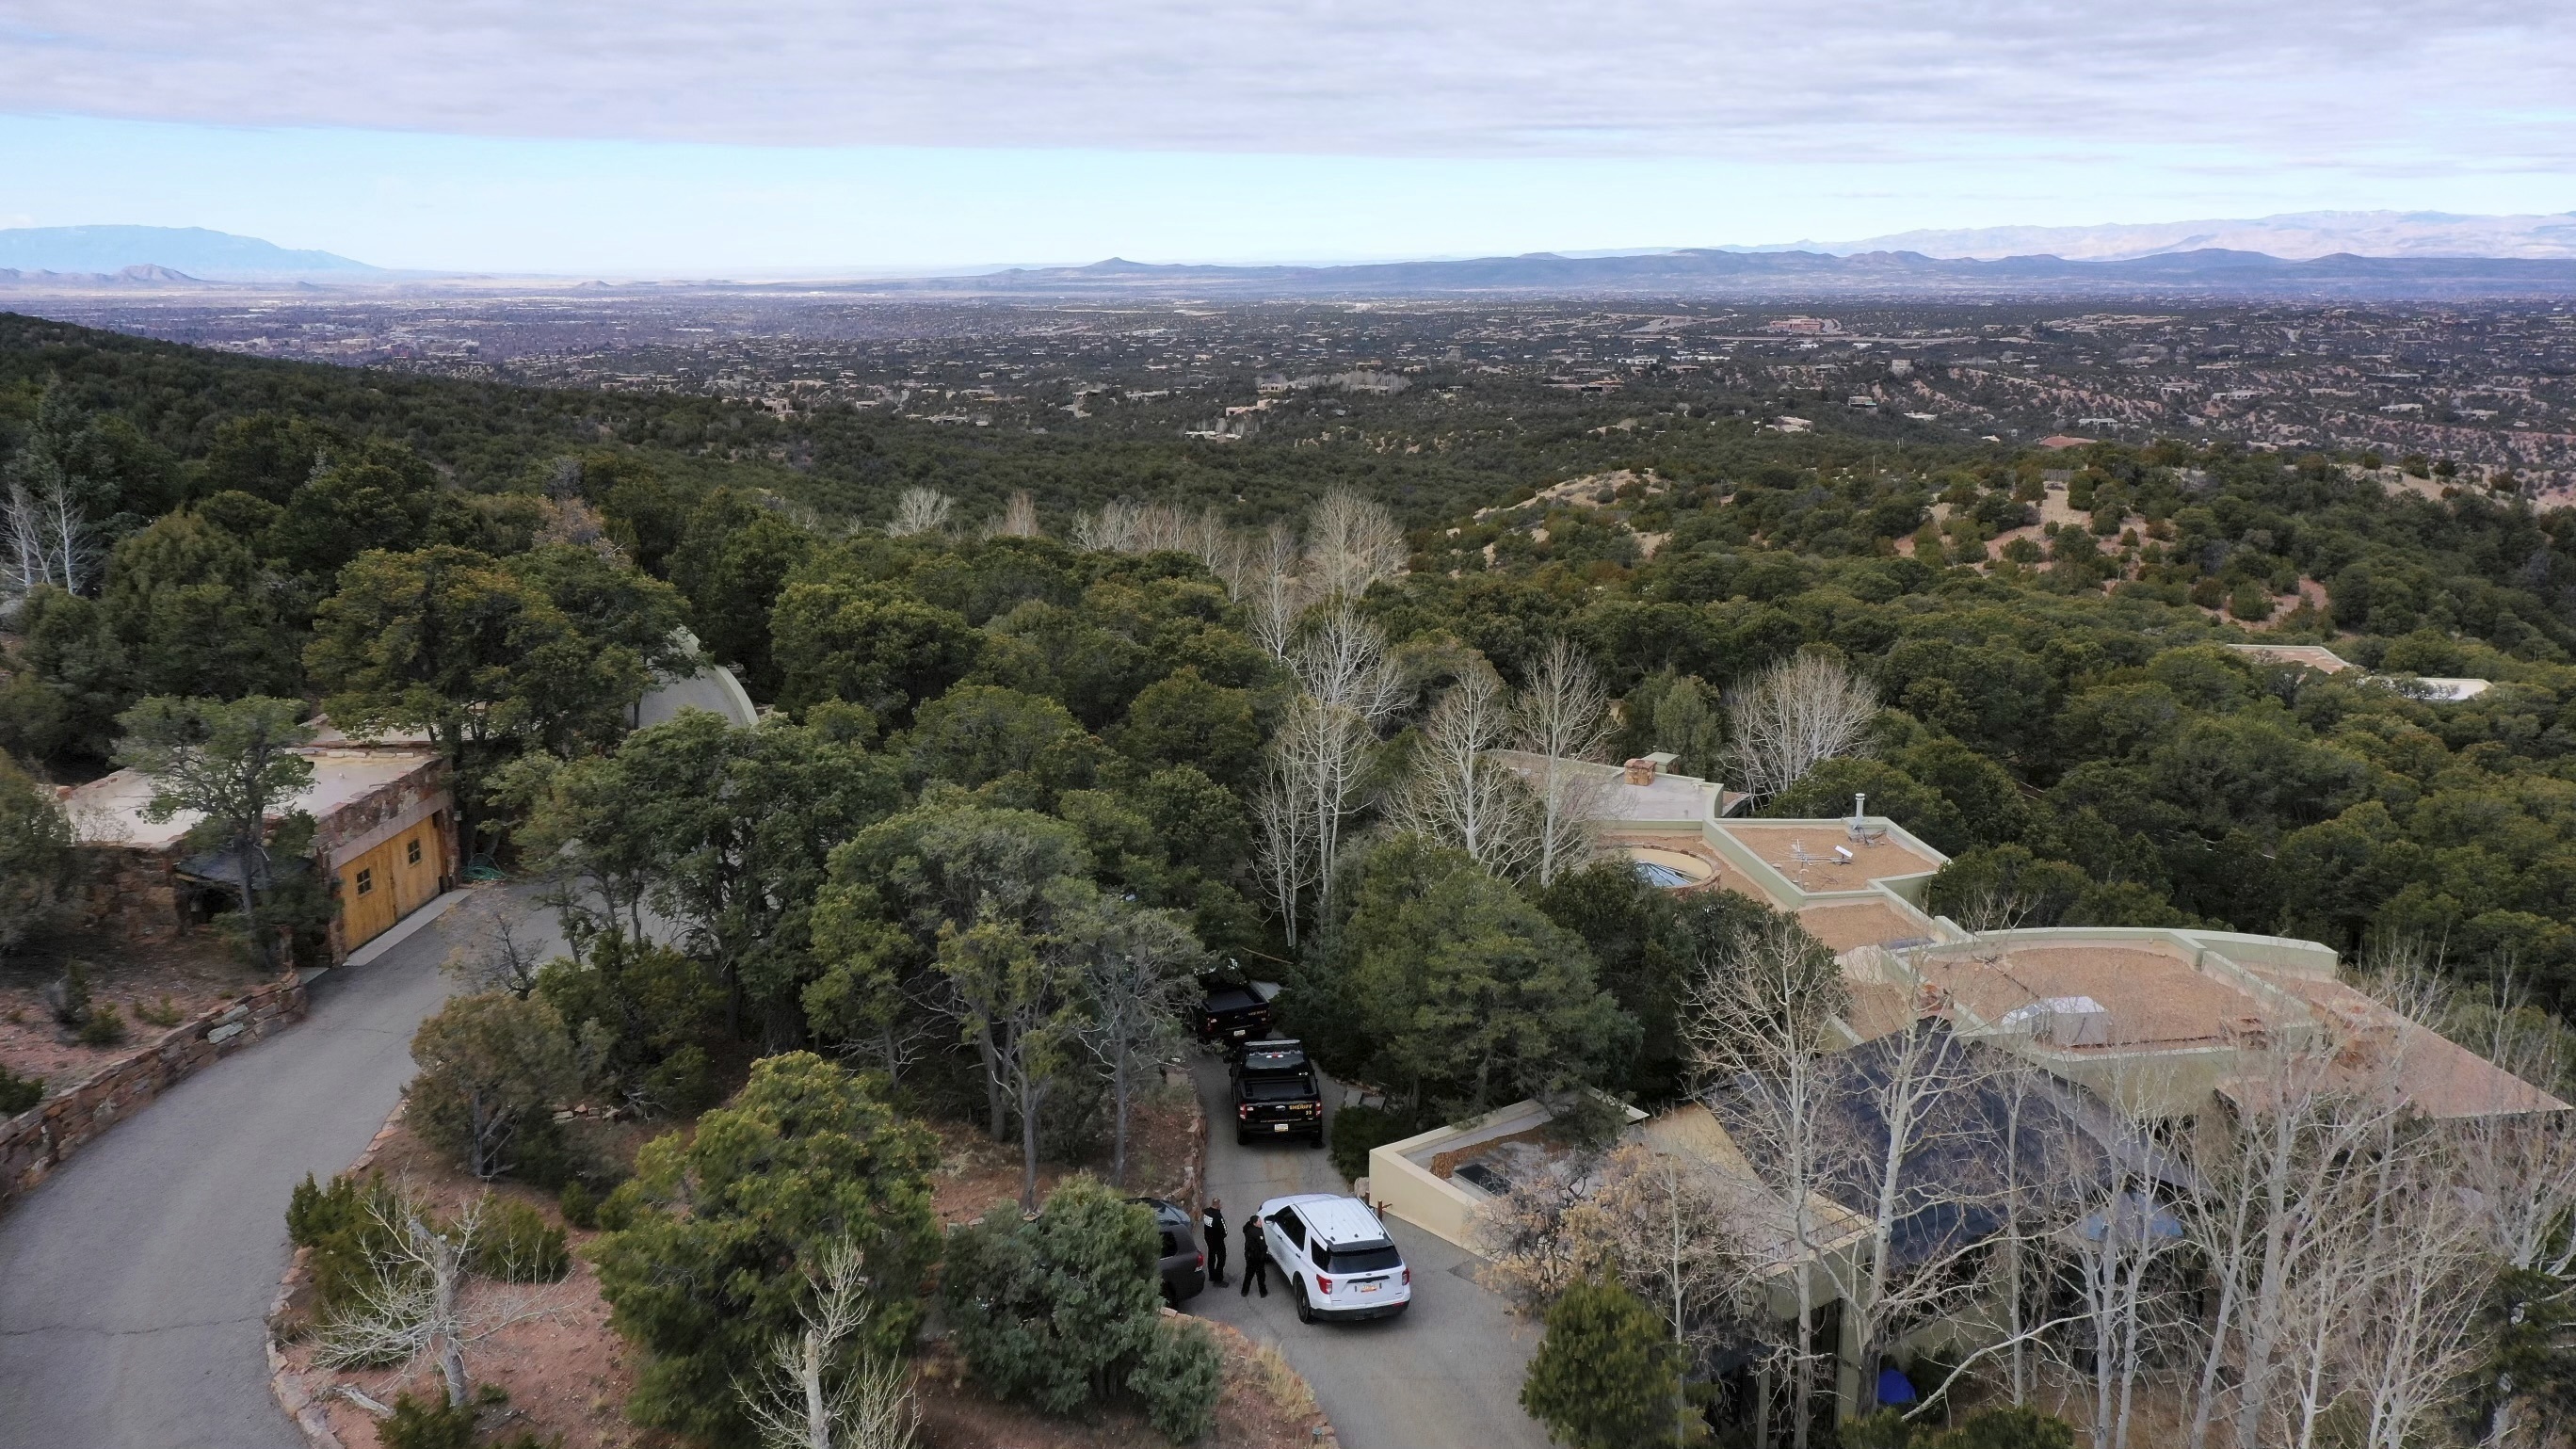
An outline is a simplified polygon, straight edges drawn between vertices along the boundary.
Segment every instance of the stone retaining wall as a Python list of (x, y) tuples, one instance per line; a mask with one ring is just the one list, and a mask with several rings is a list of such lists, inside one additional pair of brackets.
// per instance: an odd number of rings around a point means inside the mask
[(69, 1089), (0, 1124), (0, 1209), (35, 1187), (57, 1166), (93, 1139), (199, 1069), (304, 1017), (307, 1007), (306, 986), (291, 975), (255, 989), (232, 1002), (220, 1004), (163, 1033), (158, 1043), (105, 1067)]

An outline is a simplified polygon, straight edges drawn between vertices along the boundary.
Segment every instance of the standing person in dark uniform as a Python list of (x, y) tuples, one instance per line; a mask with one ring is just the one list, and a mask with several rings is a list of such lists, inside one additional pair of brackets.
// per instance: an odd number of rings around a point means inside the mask
[(1209, 1282), (1214, 1286), (1225, 1286), (1225, 1269), (1229, 1253), (1227, 1227), (1220, 1199), (1211, 1197), (1203, 1208), (1202, 1227), (1207, 1256)]
[(1268, 1296), (1266, 1271), (1270, 1258), (1262, 1232), (1262, 1219), (1256, 1214), (1246, 1220), (1242, 1229), (1244, 1256), (1239, 1296), (1248, 1296), (1257, 1282), (1262, 1298)]

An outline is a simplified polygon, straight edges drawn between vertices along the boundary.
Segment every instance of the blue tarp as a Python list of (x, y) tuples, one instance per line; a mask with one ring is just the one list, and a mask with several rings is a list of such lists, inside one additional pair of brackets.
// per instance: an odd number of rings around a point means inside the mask
[(1889, 1406), (1911, 1405), (1917, 1401), (1916, 1391), (1907, 1376), (1896, 1367), (1882, 1367), (1878, 1377), (1876, 1396), (1878, 1403)]

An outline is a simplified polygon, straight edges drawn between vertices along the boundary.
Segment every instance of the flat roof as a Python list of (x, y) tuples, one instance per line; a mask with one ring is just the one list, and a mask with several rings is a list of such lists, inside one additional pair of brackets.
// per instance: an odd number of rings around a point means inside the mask
[[(1933, 872), (1944, 863), (1941, 857), (1913, 849), (1891, 833), (1868, 845), (1846, 839), (1846, 823), (1839, 820), (1803, 821), (1740, 821), (1731, 819), (1718, 822), (1716, 829), (1737, 841), (1802, 889), (1809, 892), (1858, 887), (1880, 879)], [(1842, 864), (1834, 852), (1837, 846), (1849, 847), (1855, 859)], [(1803, 865), (1796, 857), (1801, 848), (1812, 858)], [(1872, 816), (1871, 825), (1888, 823)]]
[[(1703, 821), (1713, 816), (1723, 793), (1719, 784), (1698, 778), (1659, 771), (1644, 785), (1627, 784), (1623, 766), (1583, 761), (1565, 761), (1564, 766), (1597, 781), (1599, 794), (1585, 803), (1595, 818), (1607, 821)], [(1546, 765), (1546, 756), (1522, 751), (1493, 751), (1493, 756), (1530, 781), (1539, 780)]]
[(1837, 954), (1867, 945), (1887, 946), (1899, 942), (1932, 940), (1935, 932), (1927, 921), (1880, 899), (1807, 906), (1796, 914), (1802, 927)]
[(2265, 662), (2302, 665), (2330, 674), (2352, 669), (2353, 665), (2323, 645), (2229, 644), (2231, 650)]
[(2061, 946), (2014, 946), (1991, 956), (1966, 948), (1925, 958), (1919, 967), (1925, 981), (1948, 992), (1955, 1002), (1989, 1025), (2034, 1002), (2087, 996), (2105, 1008), (2107, 1039), (2101, 1045), (2067, 1048), (2076, 1051), (2217, 1044), (2228, 1040), (2228, 1024), (2249, 1019), (2270, 1024), (2276, 1014), (2254, 995), (2200, 969), (2176, 951), (2146, 944), (2070, 944)]
[(2414, 1109), (2438, 1119), (2562, 1111), (2568, 1104), (2343, 982), (2256, 971), (2262, 979), (2301, 999), (2334, 1025), (2347, 1040), (2374, 1044), (2376, 1053), (2364, 1058), (2348, 1052), (2337, 1063), (2338, 1072), (2358, 1088), (2393, 1076), (2393, 1085)]
[[(177, 843), (201, 817), (195, 812), (182, 812), (165, 821), (152, 821), (144, 815), (153, 791), (149, 778), (128, 768), (75, 788), (64, 797), (63, 804), (79, 844), (161, 851)], [(297, 751), (313, 763), (314, 779), (284, 813), (302, 810), (321, 820), (383, 788), (438, 763), (440, 755), (427, 749), (308, 749)]]

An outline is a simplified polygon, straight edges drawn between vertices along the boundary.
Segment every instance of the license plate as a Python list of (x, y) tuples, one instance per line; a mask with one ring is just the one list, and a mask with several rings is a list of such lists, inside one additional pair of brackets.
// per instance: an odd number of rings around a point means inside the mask
[(1372, 1282), (1359, 1285), (1358, 1291), (1363, 1294), (1373, 1294), (1379, 1292), (1383, 1284)]
[(1287, 1133), (1290, 1129), (1290, 1124), (1284, 1123), (1274, 1124), (1274, 1132), (1281, 1133)]

